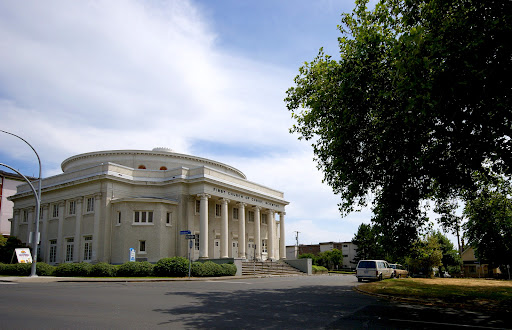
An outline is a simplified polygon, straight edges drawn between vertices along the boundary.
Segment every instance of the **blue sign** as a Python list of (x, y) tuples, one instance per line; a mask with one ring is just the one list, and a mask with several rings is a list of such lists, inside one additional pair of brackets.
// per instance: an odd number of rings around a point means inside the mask
[(129, 261), (131, 262), (135, 262), (136, 260), (136, 255), (135, 250), (134, 248), (130, 248), (129, 250), (130, 252), (129, 257)]
[(190, 235), (191, 233), (191, 231), (189, 230), (182, 230), (184, 231), (180, 231), (180, 235)]

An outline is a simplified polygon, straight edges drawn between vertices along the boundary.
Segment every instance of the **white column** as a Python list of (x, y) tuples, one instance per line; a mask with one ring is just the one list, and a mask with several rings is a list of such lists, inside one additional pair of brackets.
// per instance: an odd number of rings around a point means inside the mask
[(221, 199), (221, 243), (220, 241), (221, 247), (221, 252), (220, 257), (223, 258), (227, 258), (229, 257), (228, 252), (228, 206), (229, 200), (227, 199)]
[(41, 253), (41, 257), (44, 262), (48, 263), (48, 240), (47, 236), (48, 226), (48, 216), (49, 204), (43, 204), (42, 206), (41, 204), (42, 212), (41, 210), (42, 218), (42, 226), (40, 227), (41, 237), (41, 245), (40, 249)]
[[(194, 227), (195, 205), (196, 201), (196, 197), (192, 196), (190, 196), (188, 200), (187, 213), (187, 230), (191, 231), (193, 235), (195, 230)], [(188, 249), (188, 245), (187, 248)], [(188, 254), (188, 250), (187, 251)]]
[(255, 242), (256, 246), (255, 253), (255, 257), (257, 260), (261, 260), (261, 244), (262, 244), (260, 232), (261, 221), (260, 216), (260, 207), (256, 206), (254, 207), (255, 219), (254, 223), (255, 227)]
[(80, 262), (80, 257), (81, 253), (80, 249), (81, 245), (81, 231), (82, 209), (82, 200), (81, 198), (77, 200), (76, 199), (75, 215), (76, 213), (75, 226), (74, 248), (73, 262)]
[(211, 196), (207, 194), (199, 194), (198, 197), (200, 197), (200, 224), (199, 258), (202, 259), (208, 259), (208, 198)]
[(246, 258), (245, 233), (245, 203), (239, 202), (237, 205), (239, 209), (239, 231), (238, 235), (239, 241), (239, 257), (244, 259)]
[(27, 237), (26, 239), (27, 245), (30, 244), (31, 234), (32, 230), (33, 232), (33, 227), (35, 215), (34, 209), (36, 209), (32, 207), (29, 209), (25, 209), (25, 212), (29, 212), (28, 217), (27, 234), (26, 232)]
[(287, 213), (283, 212), (281, 212), (279, 213), (280, 219), (280, 249), (279, 247), (280, 255), (280, 259), (286, 259), (286, 254), (285, 235), (285, 230), (284, 215)]
[(100, 234), (100, 225), (101, 203), (101, 194), (99, 194), (94, 196), (94, 229), (92, 247), (92, 260), (94, 261), (98, 261), (99, 250)]
[(267, 225), (268, 239), (268, 259), (275, 259), (274, 252), (274, 241), (275, 237), (274, 232), (274, 213), (272, 210), (268, 210), (268, 221), (269, 221)]
[[(64, 250), (65, 252), (64, 244), (63, 231), (64, 217), (65, 207), (65, 203), (63, 202), (59, 202), (58, 205), (58, 231), (57, 240), (56, 257), (56, 261), (57, 263), (61, 263), (65, 261)], [(52, 206), (52, 210), (49, 211), (53, 213), (53, 208)]]
[(13, 213), (13, 218), (11, 228), (11, 236), (18, 237), (18, 236), (20, 221), (19, 216), (20, 218), (20, 212), (22, 212), (18, 209), (15, 209)]

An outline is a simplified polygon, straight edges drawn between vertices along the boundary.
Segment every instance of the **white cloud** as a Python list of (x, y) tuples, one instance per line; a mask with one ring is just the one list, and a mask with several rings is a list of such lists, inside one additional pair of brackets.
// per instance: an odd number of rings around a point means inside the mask
[[(283, 101), (286, 90), (293, 82), (294, 71), (227, 53), (216, 44), (217, 34), (190, 1), (55, 1), (0, 2), (0, 98), (1, 128), (23, 136), (38, 150), (43, 161), (45, 176), (60, 173), (60, 163), (67, 157), (84, 152), (109, 149), (151, 149), (155, 147), (169, 147), (180, 153), (191, 153), (191, 146), (198, 140), (223, 142), (235, 145), (268, 148), (268, 152), (255, 158), (249, 154), (237, 157), (213, 153), (211, 158), (233, 165), (247, 174), (248, 179), (283, 191), (290, 204), (287, 210), (287, 244), (293, 244), (293, 230), (299, 230), (307, 241), (349, 240), (353, 235), (353, 228), (370, 217), (365, 213), (341, 220), (337, 207), (338, 199), (328, 186), (321, 183), (322, 175), (316, 170), (308, 144), (297, 140), (287, 132), (292, 123)], [(1, 151), (23, 161), (32, 158), (30, 149), (21, 148), (6, 136), (0, 136)]]

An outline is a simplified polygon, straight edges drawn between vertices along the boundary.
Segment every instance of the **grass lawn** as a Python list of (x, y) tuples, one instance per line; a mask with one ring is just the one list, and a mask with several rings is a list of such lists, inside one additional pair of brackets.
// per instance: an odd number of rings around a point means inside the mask
[(366, 292), (387, 295), (393, 297), (408, 298), (412, 298), (420, 300), (426, 303), (456, 305), (463, 305), (467, 307), (504, 309), (512, 311), (512, 281), (476, 279), (436, 278), (432, 279), (418, 278), (409, 278), (405, 279), (392, 279), (381, 281), (361, 284), (358, 288)]

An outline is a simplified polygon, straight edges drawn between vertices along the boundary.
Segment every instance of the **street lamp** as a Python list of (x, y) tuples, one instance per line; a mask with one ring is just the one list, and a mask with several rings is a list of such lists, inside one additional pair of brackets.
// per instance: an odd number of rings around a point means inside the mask
[(36, 151), (33, 146), (24, 139), (19, 136), (9, 132), (0, 129), (0, 133), (1, 132), (14, 136), (18, 138), (27, 144), (34, 152), (38, 160), (39, 170), (38, 185), (37, 194), (33, 186), (27, 178), (19, 172), (8, 166), (4, 164), (0, 164), (7, 167), (21, 175), (28, 183), (33, 191), (36, 201), (35, 224), (35, 233), (32, 239), (32, 259), (31, 272), (30, 277), (37, 277), (36, 271), (37, 255), (39, 232), (40, 207), (41, 201), (41, 178), (42, 174), (40, 157)]

